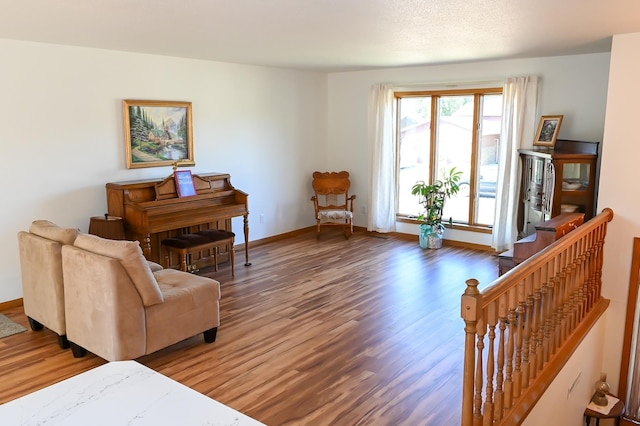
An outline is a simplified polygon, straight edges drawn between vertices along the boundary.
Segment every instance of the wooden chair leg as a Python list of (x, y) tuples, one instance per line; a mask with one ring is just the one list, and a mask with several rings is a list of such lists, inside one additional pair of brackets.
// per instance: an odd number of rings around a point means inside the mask
[(353, 233), (353, 223), (351, 222), (350, 221), (346, 228), (346, 234), (348, 240)]

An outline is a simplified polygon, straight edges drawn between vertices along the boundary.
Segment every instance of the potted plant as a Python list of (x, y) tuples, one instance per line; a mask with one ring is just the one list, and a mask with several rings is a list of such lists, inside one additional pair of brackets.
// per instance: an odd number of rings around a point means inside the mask
[[(445, 228), (443, 221), (442, 214), (445, 202), (459, 191), (459, 182), (463, 173), (454, 167), (442, 178), (437, 180), (431, 184), (428, 184), (424, 181), (418, 181), (412, 188), (412, 195), (419, 196), (419, 201), (423, 208), (422, 212), (417, 219), (421, 224), (420, 244), (424, 248), (440, 248), (442, 245), (442, 239)], [(452, 223), (451, 217), (448, 223)]]

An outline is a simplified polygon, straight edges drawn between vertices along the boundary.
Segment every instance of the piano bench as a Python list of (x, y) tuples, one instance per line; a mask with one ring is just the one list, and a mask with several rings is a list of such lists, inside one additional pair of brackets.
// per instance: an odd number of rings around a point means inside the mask
[(214, 263), (214, 270), (218, 272), (218, 261), (219, 247), (228, 244), (230, 248), (229, 253), (232, 277), (235, 275), (234, 263), (235, 259), (235, 252), (234, 248), (235, 236), (234, 232), (214, 229), (209, 229), (190, 234), (184, 234), (162, 240), (161, 244), (166, 251), (166, 267), (171, 267), (171, 255), (174, 253), (178, 255), (180, 260), (181, 270), (187, 272), (187, 260), (189, 256), (200, 251), (209, 250), (213, 251)]

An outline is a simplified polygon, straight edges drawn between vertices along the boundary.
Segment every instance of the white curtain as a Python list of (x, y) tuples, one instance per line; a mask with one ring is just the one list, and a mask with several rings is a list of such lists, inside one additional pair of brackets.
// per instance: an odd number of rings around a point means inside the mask
[(517, 214), (520, 202), (520, 163), (518, 149), (531, 146), (534, 136), (536, 115), (538, 84), (538, 77), (534, 76), (516, 77), (507, 79), (503, 88), (502, 132), (499, 153), (499, 159), (500, 169), (497, 183), (495, 219), (492, 236), (492, 246), (496, 251), (501, 252), (510, 249), (517, 238)]
[(395, 231), (396, 156), (394, 106), (394, 93), (391, 86), (383, 84), (371, 86), (369, 101), (369, 141), (372, 148), (370, 185), (369, 190), (368, 230), (382, 233)]

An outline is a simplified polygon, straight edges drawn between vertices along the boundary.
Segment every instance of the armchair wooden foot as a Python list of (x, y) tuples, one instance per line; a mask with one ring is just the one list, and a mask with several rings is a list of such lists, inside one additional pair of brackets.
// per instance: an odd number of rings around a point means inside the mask
[(31, 329), (34, 331), (39, 331), (43, 330), (43, 324), (42, 324), (30, 317), (28, 317), (28, 321)]
[(203, 333), (204, 339), (206, 343), (211, 343), (215, 342), (217, 335), (217, 327), (204, 331)]
[(87, 353), (86, 349), (85, 349), (78, 345), (72, 342), (69, 342), (74, 358), (80, 358), (84, 357)]
[[(33, 331), (41, 331), (44, 329), (44, 325), (30, 317), (28, 317), (27, 316), (30, 327)], [(66, 335), (61, 335), (57, 334), (58, 342), (59, 345), (61, 349), (68, 349), (69, 347), (69, 343)]]
[(66, 335), (58, 335), (58, 343), (61, 349), (68, 349), (70, 346), (70, 344), (68, 340)]

